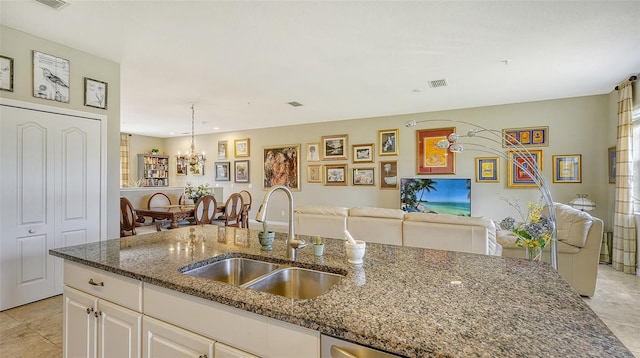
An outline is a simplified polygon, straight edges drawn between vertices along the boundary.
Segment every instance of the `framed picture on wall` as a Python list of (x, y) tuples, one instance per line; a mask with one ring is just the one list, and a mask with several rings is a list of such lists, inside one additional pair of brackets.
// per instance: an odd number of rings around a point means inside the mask
[(528, 153), (522, 153), (513, 151), (509, 151), (508, 156), (509, 160), (508, 173), (508, 187), (513, 188), (524, 188), (537, 187), (536, 180), (540, 180), (530, 175), (535, 173), (535, 167), (541, 172), (543, 167), (542, 154), (542, 150), (529, 150)]
[(218, 146), (217, 155), (217, 159), (222, 160), (227, 159), (227, 141), (218, 141), (217, 148)]
[(108, 83), (92, 79), (85, 77), (84, 80), (84, 105), (86, 106), (98, 108), (107, 110), (107, 93)]
[(503, 129), (503, 148), (513, 147), (517, 147), (519, 143), (526, 147), (548, 146), (548, 141), (549, 127), (545, 126), (541, 127), (513, 128), (507, 129)]
[(234, 156), (237, 157), (246, 157), (250, 156), (250, 139), (248, 138), (243, 138), (245, 139), (240, 139), (234, 140)]
[(180, 176), (184, 176), (187, 175), (188, 165), (186, 157), (179, 154), (176, 158), (176, 175)]
[(450, 152), (447, 148), (439, 148), (437, 144), (442, 140), (448, 140), (448, 136), (455, 132), (455, 127), (444, 128), (421, 130), (416, 131), (417, 151), (416, 155), (417, 159), (417, 174), (455, 174), (455, 153)]
[(340, 134), (342, 135), (322, 136), (322, 152), (323, 160), (346, 160), (348, 156), (348, 134)]
[(347, 170), (347, 164), (328, 164), (324, 166), (324, 186), (347, 186), (347, 179), (348, 175)]
[(299, 175), (300, 159), (299, 155), (300, 147), (299, 143), (292, 145), (284, 145), (263, 147), (264, 170), (263, 175), (263, 185), (265, 189), (278, 185), (284, 185), (293, 190), (300, 190), (300, 173)]
[(32, 50), (33, 60), (32, 75), (33, 79), (33, 97), (56, 101), (64, 103), (69, 103), (70, 84), (70, 64), (69, 60), (50, 55), (39, 51)]
[(397, 161), (380, 161), (380, 174), (381, 178), (380, 185), (380, 189), (398, 189), (398, 172)]
[(0, 55), (0, 90), (8, 91), (13, 93), (13, 85), (14, 59), (12, 58)]
[(230, 181), (230, 162), (215, 162), (215, 181)]
[(475, 157), (476, 165), (476, 182), (489, 183), (495, 183), (499, 182), (499, 157)]
[(379, 156), (395, 156), (399, 154), (398, 146), (399, 146), (398, 139), (399, 141), (399, 133), (398, 129), (389, 129), (385, 130), (381, 130), (378, 132), (378, 136)]
[(375, 186), (375, 168), (352, 168), (352, 182), (354, 186), (362, 185), (367, 186)]
[(362, 144), (352, 145), (352, 161), (355, 165), (355, 163), (374, 163), (374, 143), (368, 144)]
[(576, 154), (574, 155), (552, 155), (553, 165), (553, 183), (581, 183), (581, 154)]
[(239, 183), (248, 183), (250, 178), (249, 171), (249, 160), (242, 160), (238, 161), (234, 161), (234, 182)]
[(322, 167), (319, 163), (314, 165), (308, 165), (307, 168), (307, 182), (310, 183), (322, 183)]
[(311, 162), (320, 161), (320, 143), (308, 143), (307, 146), (307, 162)]
[(616, 147), (614, 146), (608, 148), (608, 182), (612, 184), (616, 184)]

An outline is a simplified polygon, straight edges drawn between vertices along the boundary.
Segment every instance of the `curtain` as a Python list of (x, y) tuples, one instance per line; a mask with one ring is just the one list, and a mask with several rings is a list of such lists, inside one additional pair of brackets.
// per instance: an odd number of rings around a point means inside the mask
[(633, 133), (632, 120), (632, 81), (626, 81), (618, 86), (618, 117), (616, 159), (616, 181), (614, 210), (613, 249), (612, 265), (614, 269), (630, 274), (636, 274), (636, 240), (633, 213), (633, 191), (632, 182), (633, 171), (632, 154)]
[(120, 187), (129, 187), (129, 134), (121, 133), (120, 136)]

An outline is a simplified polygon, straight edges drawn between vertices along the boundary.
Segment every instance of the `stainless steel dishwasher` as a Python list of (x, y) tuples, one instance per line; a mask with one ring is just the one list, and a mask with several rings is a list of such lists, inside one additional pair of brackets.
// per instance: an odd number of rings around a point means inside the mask
[(398, 357), (398, 356), (371, 348), (349, 342), (325, 335), (321, 335), (321, 358), (387, 358)]

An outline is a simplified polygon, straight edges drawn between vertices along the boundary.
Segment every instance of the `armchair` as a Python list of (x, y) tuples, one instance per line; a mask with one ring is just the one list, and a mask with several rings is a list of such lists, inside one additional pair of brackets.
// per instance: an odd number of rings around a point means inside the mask
[[(558, 243), (558, 271), (565, 279), (580, 295), (589, 297), (593, 295), (595, 290), (601, 243), (604, 227), (602, 219), (593, 217), (587, 213), (573, 208), (567, 205), (559, 203), (554, 203), (556, 216), (556, 223)], [(524, 249), (515, 245), (515, 236), (511, 231), (502, 230), (498, 231), (498, 242), (503, 246), (503, 256), (525, 258)], [(549, 262), (549, 244), (543, 250), (543, 260)], [(542, 215), (548, 215), (548, 207), (543, 210)]]

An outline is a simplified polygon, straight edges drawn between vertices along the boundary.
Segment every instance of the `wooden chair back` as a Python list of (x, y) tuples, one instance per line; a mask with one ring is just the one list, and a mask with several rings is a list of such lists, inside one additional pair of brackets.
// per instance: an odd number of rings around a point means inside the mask
[(195, 205), (194, 214), (195, 222), (197, 225), (204, 224), (211, 224), (215, 217), (217, 205), (217, 201), (213, 195), (205, 195), (198, 200)]
[(242, 226), (242, 215), (244, 206), (244, 202), (242, 196), (238, 193), (234, 193), (229, 196), (226, 202), (225, 207), (225, 226), (240, 227)]
[(120, 222), (120, 237), (126, 236), (127, 232), (130, 232), (130, 235), (136, 235), (136, 224), (137, 218), (133, 206), (129, 200), (125, 197), (120, 197), (120, 207), (121, 211)]
[(147, 208), (150, 209), (154, 207), (166, 206), (171, 205), (171, 201), (169, 197), (164, 193), (160, 192), (157, 192), (150, 196), (147, 203)]
[(241, 220), (243, 229), (244, 228), (248, 228), (250, 226), (248, 225), (249, 219), (249, 213), (251, 209), (252, 199), (250, 192), (246, 190), (243, 190), (238, 193), (242, 196), (243, 202), (243, 207), (242, 216)]

